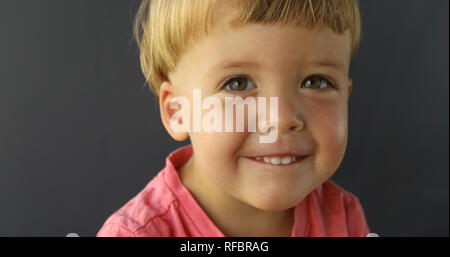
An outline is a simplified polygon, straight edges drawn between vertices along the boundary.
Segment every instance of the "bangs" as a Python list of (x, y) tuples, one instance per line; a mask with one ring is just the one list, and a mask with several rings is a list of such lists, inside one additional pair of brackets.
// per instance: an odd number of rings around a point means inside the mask
[(227, 14), (231, 14), (230, 25), (234, 27), (239, 27), (251, 23), (291, 25), (298, 25), (312, 29), (328, 25), (336, 34), (342, 34), (349, 29), (352, 41), (351, 56), (355, 56), (359, 48), (361, 28), (358, 0), (226, 0), (143, 0), (135, 18), (134, 29), (133, 33), (140, 51), (140, 59), (142, 71), (153, 92), (159, 96), (159, 87), (162, 82), (168, 79), (168, 73), (175, 71), (177, 61), (188, 48), (191, 42), (208, 33), (209, 26), (214, 25), (214, 21)]

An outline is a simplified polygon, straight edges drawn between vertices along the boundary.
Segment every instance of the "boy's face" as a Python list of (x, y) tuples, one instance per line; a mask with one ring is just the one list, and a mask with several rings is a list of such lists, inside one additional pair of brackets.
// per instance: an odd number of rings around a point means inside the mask
[[(225, 21), (217, 24), (208, 35), (195, 42), (189, 50), (180, 59), (175, 72), (169, 74), (170, 82), (162, 87), (160, 95), (183, 96), (190, 100), (191, 108), (191, 130), (193, 122), (193, 88), (201, 88), (202, 99), (212, 95), (221, 99), (224, 114), (225, 96), (258, 97), (266, 97), (269, 104), (269, 97), (278, 97), (278, 137), (274, 143), (259, 143), (260, 132), (203, 132), (189, 133), (194, 150), (193, 161), (197, 178), (205, 184), (197, 185), (213, 195), (226, 194), (259, 209), (269, 211), (284, 210), (294, 206), (335, 172), (344, 156), (347, 140), (347, 116), (348, 100), (351, 90), (351, 81), (348, 77), (351, 41), (349, 31), (342, 35), (337, 35), (328, 27), (312, 30), (296, 26), (250, 24), (236, 30), (232, 29)], [(288, 152), (309, 156), (302, 161), (285, 165), (275, 165), (255, 161), (251, 157)], [(167, 113), (163, 112), (163, 121), (172, 136), (180, 138), (180, 134), (170, 131)], [(220, 68), (234, 63), (244, 63), (244, 65)], [(228, 81), (232, 76), (238, 76), (237, 80)], [(205, 115), (210, 110), (203, 110), (201, 114)], [(164, 96), (160, 102), (170, 99)], [(224, 87), (225, 82), (230, 82)]]

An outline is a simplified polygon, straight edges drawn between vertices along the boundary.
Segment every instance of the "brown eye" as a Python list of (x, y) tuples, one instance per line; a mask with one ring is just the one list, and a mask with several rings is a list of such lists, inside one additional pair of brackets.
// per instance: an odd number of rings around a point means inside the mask
[(231, 79), (225, 83), (224, 88), (230, 91), (244, 91), (255, 87), (252, 82), (248, 79), (244, 77), (236, 77)]
[(309, 76), (302, 84), (302, 87), (305, 88), (316, 89), (320, 89), (325, 88), (329, 86), (333, 86), (329, 83), (327, 79), (323, 78), (322, 76), (316, 75), (311, 75), (313, 76)]

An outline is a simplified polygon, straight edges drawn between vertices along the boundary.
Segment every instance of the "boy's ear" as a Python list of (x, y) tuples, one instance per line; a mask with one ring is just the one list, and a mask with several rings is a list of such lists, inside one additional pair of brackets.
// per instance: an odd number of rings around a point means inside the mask
[[(159, 92), (159, 100), (160, 112), (162, 121), (165, 128), (172, 138), (178, 141), (183, 141), (187, 139), (189, 135), (189, 132), (180, 131), (178, 132), (173, 130), (170, 125), (171, 121), (171, 117), (179, 110), (170, 108), (170, 104), (175, 97), (173, 84), (169, 81), (166, 81), (161, 84)], [(181, 117), (178, 122), (184, 122)], [(180, 104), (179, 107), (180, 110)]]
[(351, 78), (349, 78), (348, 91), (348, 98), (349, 98), (351, 94), (352, 88), (353, 83)]

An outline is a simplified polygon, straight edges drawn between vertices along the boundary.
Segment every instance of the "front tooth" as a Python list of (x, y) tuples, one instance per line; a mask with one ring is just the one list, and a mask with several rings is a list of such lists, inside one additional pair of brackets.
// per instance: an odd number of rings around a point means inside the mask
[(270, 163), (270, 159), (271, 158), (267, 157), (262, 158), (264, 159), (264, 162), (269, 163)]
[(272, 164), (276, 165), (280, 164), (281, 160), (280, 157), (271, 157), (270, 160)]
[(261, 160), (263, 158), (259, 157), (255, 157), (256, 160)]
[(286, 156), (282, 158), (281, 161), (282, 164), (289, 164), (291, 161), (291, 157), (287, 156)]

